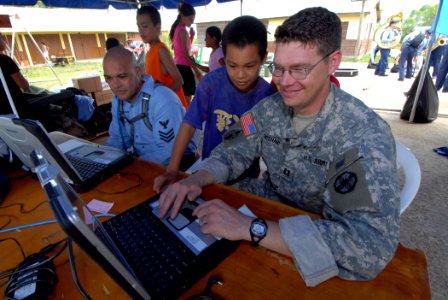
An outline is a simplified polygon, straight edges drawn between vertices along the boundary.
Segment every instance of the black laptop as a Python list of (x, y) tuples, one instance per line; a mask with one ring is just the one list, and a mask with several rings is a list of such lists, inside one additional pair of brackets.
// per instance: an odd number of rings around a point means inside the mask
[(125, 151), (107, 146), (94, 144), (84, 140), (75, 138), (66, 141), (58, 145), (54, 144), (45, 129), (39, 121), (5, 116), (0, 116), (0, 137), (20, 160), (33, 171), (34, 166), (30, 158), (31, 151), (35, 149), (42, 152), (46, 160), (59, 168), (64, 179), (72, 185), (76, 191), (81, 192), (87, 191), (119, 171), (133, 161), (133, 156)]
[[(41, 184), (47, 195), (53, 211), (60, 225), (68, 235), (124, 289), (134, 298), (143, 299), (174, 299), (182, 294), (235, 250), (239, 243), (202, 233), (197, 219), (192, 216), (192, 210), (204, 200), (198, 199), (193, 202), (185, 201), (177, 217), (173, 219), (167, 216), (161, 220), (158, 216), (158, 196), (153, 197), (134, 207), (101, 223), (92, 213), (71, 187), (63, 180), (54, 166), (48, 165), (41, 155), (34, 155), (35, 169)], [(85, 224), (87, 220), (91, 220), (92, 224)]]

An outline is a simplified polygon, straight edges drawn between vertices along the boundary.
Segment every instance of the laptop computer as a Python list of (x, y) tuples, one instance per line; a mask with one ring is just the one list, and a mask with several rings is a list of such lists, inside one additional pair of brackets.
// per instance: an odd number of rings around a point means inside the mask
[(99, 145), (78, 139), (74, 138), (57, 145), (53, 142), (45, 129), (39, 121), (6, 116), (0, 116), (0, 137), (21, 161), (34, 172), (34, 166), (30, 158), (31, 151), (35, 149), (42, 152), (47, 161), (59, 168), (64, 179), (72, 185), (76, 191), (81, 192), (87, 191), (103, 181), (117, 172), (125, 166), (132, 162), (133, 158), (132, 154), (122, 150), (102, 145)]
[(174, 299), (179, 296), (210, 271), (235, 250), (239, 243), (201, 233), (199, 221), (191, 214), (193, 209), (204, 200), (198, 199), (192, 202), (185, 201), (178, 216), (174, 220), (167, 216), (162, 219), (158, 218), (158, 195), (150, 198), (142, 203), (101, 223), (77, 194), (59, 175), (57, 169), (46, 163), (42, 155), (33, 152), (32, 156), (36, 164), (36, 172), (40, 182), (47, 195), (52, 209), (60, 225), (67, 234), (73, 240), (119, 284), (134, 299)]

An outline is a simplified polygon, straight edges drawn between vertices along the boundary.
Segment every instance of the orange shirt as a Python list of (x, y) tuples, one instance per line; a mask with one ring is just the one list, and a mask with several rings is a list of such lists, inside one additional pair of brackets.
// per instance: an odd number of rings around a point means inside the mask
[[(164, 43), (160, 42), (150, 47), (150, 50), (146, 53), (145, 72), (147, 75), (151, 75), (154, 80), (157, 80), (163, 84), (168, 87), (172, 84), (174, 80), (172, 78), (169, 73), (163, 73), (162, 66), (159, 56), (159, 51), (160, 47), (164, 47), (168, 50), (167, 46)], [(188, 105), (183, 91), (182, 86), (176, 91), (176, 93), (180, 100), (183, 106), (187, 109)]]

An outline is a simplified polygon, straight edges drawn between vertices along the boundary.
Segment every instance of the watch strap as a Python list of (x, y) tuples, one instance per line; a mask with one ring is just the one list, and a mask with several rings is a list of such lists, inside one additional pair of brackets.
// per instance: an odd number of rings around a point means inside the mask
[[(254, 218), (256, 219), (252, 220), (250, 228), (251, 244), (252, 246), (256, 246), (257, 247), (263, 238), (266, 236), (268, 227), (266, 222), (264, 219), (260, 218)], [(258, 236), (260, 235), (255, 235), (253, 231), (252, 230), (253, 226), (255, 223), (259, 223), (263, 225), (265, 228), (265, 230), (264, 235)]]

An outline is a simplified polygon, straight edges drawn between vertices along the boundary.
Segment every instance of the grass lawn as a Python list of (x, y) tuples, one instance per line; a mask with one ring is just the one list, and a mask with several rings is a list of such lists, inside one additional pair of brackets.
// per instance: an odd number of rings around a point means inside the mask
[(72, 78), (84, 77), (90, 75), (103, 75), (101, 59), (100, 61), (79, 62), (63, 66), (57, 65), (53, 66), (52, 69), (47, 65), (42, 65), (30, 67), (22, 68), (21, 72), (30, 83), (30, 85), (40, 88), (50, 90), (54, 88), (72, 86)]
[[(82, 77), (100, 74), (102, 81), (103, 79), (102, 60), (97, 61), (79, 62), (72, 64), (67, 64), (64, 66), (57, 65), (53, 66), (53, 71), (48, 65), (40, 65), (21, 69), (22, 74), (27, 78), (31, 86), (37, 87), (43, 89), (50, 90), (72, 86), (72, 78)], [(368, 63), (370, 57), (369, 55), (365, 55), (358, 61)], [(264, 70), (261, 70), (260, 75), (266, 76)], [(344, 61), (355, 61), (352, 59), (344, 59)], [(390, 62), (393, 63), (393, 59), (391, 58)], [(59, 76), (60, 82), (58, 79)]]

